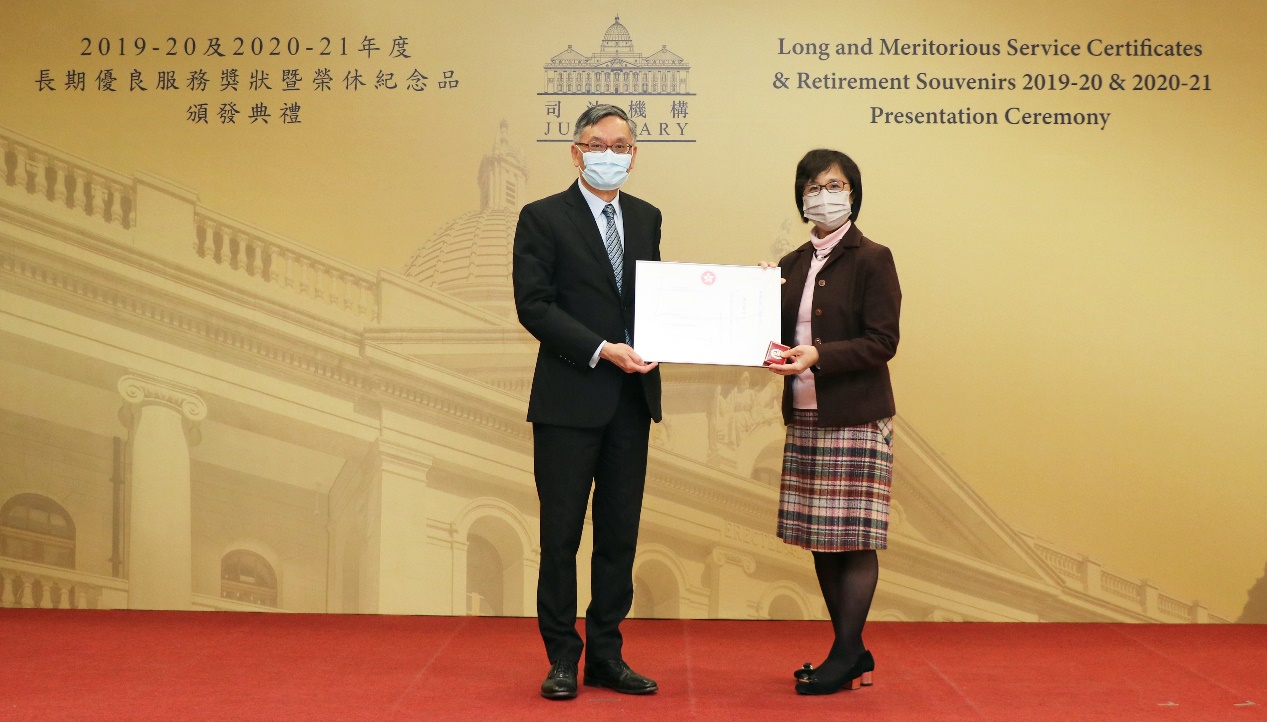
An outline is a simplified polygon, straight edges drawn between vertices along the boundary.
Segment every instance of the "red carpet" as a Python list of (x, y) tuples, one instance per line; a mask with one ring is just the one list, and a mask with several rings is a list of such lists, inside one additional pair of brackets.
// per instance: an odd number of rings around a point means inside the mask
[(659, 680), (661, 692), (646, 698), (583, 687), (577, 700), (551, 703), (535, 692), (548, 667), (532, 619), (63, 611), (0, 609), (0, 720), (333, 720), (534, 719), (709, 720), (718, 719), (1010, 720), (1267, 720), (1267, 626), (1208, 626), (872, 623), (866, 638), (877, 659), (876, 686), (819, 698), (796, 696), (790, 671), (826, 651), (829, 629), (825, 622), (629, 621), (625, 625), (626, 658), (638, 670)]

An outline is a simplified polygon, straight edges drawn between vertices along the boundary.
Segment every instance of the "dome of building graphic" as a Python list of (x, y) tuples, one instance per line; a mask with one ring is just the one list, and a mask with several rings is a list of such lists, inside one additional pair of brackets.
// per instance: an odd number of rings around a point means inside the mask
[(631, 37), (626, 27), (620, 21), (619, 16), (615, 16), (615, 22), (605, 31), (600, 47), (600, 53), (630, 53), (634, 51)]
[(522, 154), (509, 146), (507, 122), (502, 121), (492, 152), (484, 156), (479, 167), (480, 210), (464, 213), (444, 225), (415, 251), (402, 273), (425, 286), (434, 288), (462, 301), (499, 315), (514, 316), (514, 309), (511, 278), (513, 239), (527, 174)]
[(514, 310), (510, 282), (513, 236), (518, 215), (517, 210), (470, 211), (445, 225), (415, 252), (404, 273), (416, 281), (478, 307), (504, 315)]

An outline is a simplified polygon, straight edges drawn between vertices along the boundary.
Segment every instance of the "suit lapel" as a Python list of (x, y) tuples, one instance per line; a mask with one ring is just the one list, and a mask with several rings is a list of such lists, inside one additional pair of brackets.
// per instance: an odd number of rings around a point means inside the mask
[[(571, 211), (569, 217), (576, 228), (584, 245), (588, 247), (601, 268), (605, 270), (613, 292), (617, 292), (616, 280), (603, 238), (589, 206), (581, 192), (578, 180), (571, 188), (567, 197)], [(628, 237), (628, 218), (626, 214), (626, 234)]]
[(622, 203), (622, 212), (624, 224), (623, 255), (623, 271), (622, 286), (623, 294), (632, 294), (633, 290), (635, 274), (635, 264), (638, 259), (650, 259), (650, 253), (643, 248), (644, 242), (650, 235), (644, 231), (643, 218), (634, 204)]
[[(785, 288), (790, 289), (796, 288), (803, 289), (808, 277), (810, 258), (812, 254), (812, 244), (806, 243), (805, 245), (795, 250), (799, 255), (789, 269), (789, 274), (786, 280)], [(799, 309), (800, 297), (799, 292), (794, 298), (792, 294), (785, 294), (785, 301), (784, 310), (792, 309), (793, 314)]]

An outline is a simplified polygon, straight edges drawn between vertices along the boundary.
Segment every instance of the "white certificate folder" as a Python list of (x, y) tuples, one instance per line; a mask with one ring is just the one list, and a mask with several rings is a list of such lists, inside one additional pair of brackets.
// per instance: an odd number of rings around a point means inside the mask
[(634, 348), (644, 361), (741, 366), (762, 366), (770, 343), (780, 339), (781, 274), (779, 268), (644, 261), (636, 261)]

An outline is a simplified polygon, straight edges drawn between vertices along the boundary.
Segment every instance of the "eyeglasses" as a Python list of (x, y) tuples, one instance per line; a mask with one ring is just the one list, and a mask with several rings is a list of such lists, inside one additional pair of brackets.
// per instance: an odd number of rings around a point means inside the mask
[(592, 141), (588, 143), (577, 142), (573, 144), (585, 152), (601, 153), (609, 149), (614, 153), (619, 154), (631, 154), (635, 146), (619, 142), (610, 145), (597, 141)]
[(845, 183), (833, 180), (825, 185), (811, 184), (806, 186), (803, 193), (805, 197), (817, 196), (824, 189), (831, 193), (840, 193), (849, 190)]

